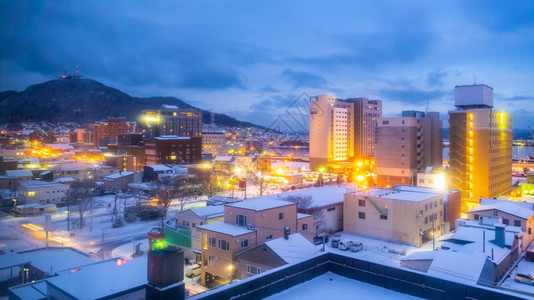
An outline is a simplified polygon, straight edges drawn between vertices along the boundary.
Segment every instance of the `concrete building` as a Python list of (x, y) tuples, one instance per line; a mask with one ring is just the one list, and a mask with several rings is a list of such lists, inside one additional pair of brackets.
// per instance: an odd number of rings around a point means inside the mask
[(202, 129), (202, 112), (198, 110), (192, 109), (179, 108), (174, 105), (163, 105), (159, 110), (144, 110), (142, 113), (142, 128), (145, 138), (152, 138), (167, 135), (175, 135), (181, 137), (201, 137)]
[(205, 124), (202, 128), (202, 151), (211, 153), (213, 157), (220, 155), (224, 155), (226, 153), (225, 149), (226, 143), (225, 131), (214, 124)]
[[(140, 182), (142, 174), (134, 172), (123, 171), (119, 171), (118, 173), (113, 174), (103, 177), (104, 186), (107, 191), (119, 190), (126, 191), (128, 188), (128, 184), (138, 182), (136, 181)], [(137, 176), (138, 180), (135, 180)]]
[(197, 230), (202, 234), (202, 283), (209, 285), (213, 280), (222, 281), (234, 279), (236, 275), (235, 255), (257, 245), (283, 236), (286, 230), (291, 233), (301, 232), (311, 242), (313, 234), (312, 232), (313, 216), (298, 214), (296, 204), (290, 202), (261, 197), (256, 197), (249, 200), (233, 204), (225, 205), (224, 214), (224, 221), (205, 225), (197, 226)]
[(367, 98), (350, 98), (345, 101), (354, 102), (354, 156), (359, 159), (363, 159), (375, 156), (375, 145), (377, 141), (376, 130), (377, 132), (377, 123), (378, 119), (382, 118), (382, 100), (370, 100)]
[(313, 171), (325, 166), (328, 163), (349, 161), (354, 155), (354, 104), (343, 100), (337, 99), (330, 95), (321, 95), (310, 98), (310, 167)]
[(58, 163), (60, 164), (53, 165), (49, 167), (49, 170), (53, 172), (53, 180), (63, 177), (72, 177), (79, 181), (90, 180), (94, 179), (94, 165), (85, 163)]
[(509, 226), (513, 226), (521, 228), (522, 232), (522, 241), (521, 250), (524, 252), (534, 238), (533, 228), (534, 226), (534, 203), (500, 200), (480, 198), (480, 205), (467, 211), (467, 218), (471, 221), (481, 221), (483, 217), (491, 217), (494, 223), (500, 223)]
[(373, 189), (369, 190), (353, 192), (345, 194), (343, 213), (343, 231), (389, 240), (397, 241), (419, 246), (425, 241), (432, 240), (432, 236), (436, 237), (442, 234), (443, 225), (443, 195), (434, 193), (399, 191), (384, 189)]
[(108, 119), (105, 121), (95, 122), (93, 126), (93, 145), (96, 147), (105, 146), (107, 145), (101, 145), (100, 142), (101, 139), (109, 138), (113, 140), (116, 145), (117, 141), (117, 138), (119, 134), (133, 133), (136, 132), (136, 128), (137, 126), (135, 122), (128, 122), (123, 118), (116, 118), (114, 119)]
[(450, 145), (449, 158), (451, 187), (462, 191), (462, 213), (477, 206), (479, 198), (491, 198), (507, 192), (511, 189), (512, 179), (511, 169), (512, 159), (512, 119), (510, 115), (493, 109), (493, 89), (486, 85), (455, 86), (455, 102), (456, 110), (449, 111), (449, 119)]
[(137, 159), (135, 156), (131, 155), (114, 155), (112, 156), (106, 157), (106, 162), (104, 163), (108, 166), (115, 167), (122, 171), (130, 171), (134, 172), (138, 170)]
[(443, 127), (442, 123), (439, 119), (439, 113), (433, 112), (403, 111), (403, 116), (399, 118), (383, 118), (378, 121), (378, 137), (375, 152), (375, 163), (377, 170), (377, 183), (378, 187), (386, 187), (401, 184), (416, 185), (416, 173), (424, 171), (428, 166), (438, 170), (442, 165), (442, 131)]
[(145, 140), (145, 165), (168, 164), (192, 164), (200, 162), (201, 156), (201, 137), (180, 137), (173, 135), (169, 135), (167, 136), (159, 136)]
[(50, 203), (54, 204), (63, 203), (66, 198), (66, 193), (70, 186), (63, 184), (53, 183), (38, 181), (28, 181), (20, 184), (19, 187), (19, 196), (17, 204), (29, 204), (31, 203), (46, 204)]

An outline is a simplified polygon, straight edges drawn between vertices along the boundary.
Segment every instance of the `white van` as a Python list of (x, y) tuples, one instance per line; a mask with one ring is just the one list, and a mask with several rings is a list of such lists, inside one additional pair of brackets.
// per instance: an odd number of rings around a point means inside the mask
[(360, 242), (353, 242), (350, 248), (350, 251), (353, 252), (357, 252), (363, 250), (363, 244)]
[(339, 241), (338, 249), (341, 250), (345, 251), (349, 250), (353, 243), (352, 241), (347, 239), (342, 239), (344, 240)]
[(194, 277), (200, 275), (201, 275), (201, 266), (198, 264), (193, 264), (192, 266), (188, 267), (188, 268), (185, 275), (188, 277)]

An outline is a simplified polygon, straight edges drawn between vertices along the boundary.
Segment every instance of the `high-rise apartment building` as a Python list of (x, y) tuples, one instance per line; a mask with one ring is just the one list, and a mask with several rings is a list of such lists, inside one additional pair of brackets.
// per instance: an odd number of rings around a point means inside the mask
[(435, 112), (404, 111), (401, 118), (383, 118), (378, 121), (378, 125), (377, 142), (375, 150), (375, 163), (377, 170), (377, 183), (378, 187), (387, 187), (400, 184), (407, 184), (416, 185), (416, 177), (417, 173), (423, 171), (428, 167), (432, 167), (438, 170), (442, 165), (442, 133), (443, 125), (439, 118), (439, 113)]
[(123, 118), (115, 118), (113, 119), (108, 119), (105, 121), (95, 122), (93, 126), (93, 143), (95, 147), (103, 146), (105, 145), (100, 145), (100, 140), (107, 138), (114, 141), (116, 145), (118, 135), (121, 134), (131, 133), (135, 133), (137, 126), (135, 122), (128, 122)]
[(375, 147), (377, 140), (376, 132), (377, 130), (377, 123), (378, 119), (382, 118), (382, 100), (370, 100), (366, 98), (350, 98), (345, 101), (354, 103), (354, 156), (357, 158), (365, 158), (374, 157)]
[(170, 164), (190, 164), (199, 163), (201, 158), (201, 137), (189, 137), (167, 136), (163, 136), (159, 137), (155, 137), (150, 139), (146, 139), (144, 147), (145, 151), (145, 165)]
[(512, 119), (510, 115), (493, 109), (493, 89), (487, 85), (475, 84), (476, 85), (455, 86), (455, 102), (456, 110), (449, 111), (450, 138), (449, 163), (450, 167), (449, 176), (451, 183), (451, 188), (462, 190), (462, 212), (477, 206), (479, 198), (491, 198), (510, 191), (512, 182), (511, 174), (512, 152)]
[(194, 109), (187, 109), (179, 108), (174, 105), (163, 105), (159, 110), (143, 110), (142, 123), (143, 132), (146, 138), (150, 138), (167, 135), (173, 135), (185, 137), (200, 137), (202, 132), (202, 112)]
[(225, 150), (226, 142), (225, 131), (219, 127), (212, 123), (213, 124), (207, 124), (203, 125), (202, 134), (202, 151), (211, 153), (213, 157), (220, 155), (224, 155), (226, 151)]
[(315, 170), (325, 166), (327, 163), (349, 161), (354, 155), (354, 104), (343, 100), (337, 99), (330, 95), (321, 95), (310, 98), (310, 168)]

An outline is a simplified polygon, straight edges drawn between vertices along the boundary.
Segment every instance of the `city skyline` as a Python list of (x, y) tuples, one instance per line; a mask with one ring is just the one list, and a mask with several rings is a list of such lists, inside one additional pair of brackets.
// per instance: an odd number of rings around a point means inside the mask
[(534, 5), (527, 2), (480, 2), (426, 3), (414, 2), (369, 4), (342, 2), (331, 5), (304, 2), (259, 4), (239, 3), (142, 3), (121, 2), (109, 3), (54, 3), (28, 4), (3, 2), (1, 6), (3, 24), (0, 35), (7, 46), (0, 51), (0, 90), (23, 90), (29, 85), (59, 77), (67, 65), (70, 73), (78, 64), (81, 74), (117, 88), (133, 96), (174, 96), (200, 108), (228, 114), (238, 119), (269, 127), (303, 92), (309, 95), (331, 94), (337, 98), (364, 97), (384, 100), (384, 117), (400, 116), (401, 110), (423, 110), (438, 111), (444, 121), (454, 102), (454, 86), (461, 84), (484, 83), (493, 87), (495, 92), (495, 107), (512, 115), (514, 128), (532, 127), (530, 119), (534, 111), (529, 105), (534, 99), (534, 88), (529, 84), (533, 76), (534, 54), (534, 22)]

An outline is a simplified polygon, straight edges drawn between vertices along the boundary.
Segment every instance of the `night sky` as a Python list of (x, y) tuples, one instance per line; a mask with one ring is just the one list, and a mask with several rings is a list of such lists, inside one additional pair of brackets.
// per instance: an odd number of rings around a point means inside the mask
[(30, 85), (59, 77), (66, 66), (71, 71), (77, 64), (82, 75), (119, 89), (133, 96), (174, 96), (201, 108), (228, 114), (239, 119), (267, 126), (290, 111), (286, 109), (303, 95), (332, 94), (339, 98), (364, 97), (384, 100), (384, 116), (399, 116), (401, 110), (425, 110), (428, 102), (429, 109), (443, 113), (441, 119), (447, 120), (446, 112), (453, 108), (454, 85), (462, 84), (484, 83), (494, 87), (495, 107), (513, 114), (515, 128), (534, 127), (534, 1), (241, 1), (65, 1), (18, 1), (0, 0), (0, 90), (23, 90)]

